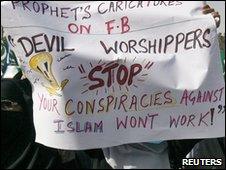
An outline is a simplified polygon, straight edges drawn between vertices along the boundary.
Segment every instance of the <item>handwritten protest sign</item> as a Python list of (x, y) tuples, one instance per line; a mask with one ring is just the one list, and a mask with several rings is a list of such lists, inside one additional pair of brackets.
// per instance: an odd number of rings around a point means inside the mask
[(220, 60), (215, 23), (211, 15), (201, 15), (201, 8), (204, 2), (166, 1), (98, 1), (83, 3), (64, 1), (59, 2), (51, 1), (14, 1), (2, 3), (2, 18), (4, 29), (12, 38), (11, 42), (27, 77), (33, 85), (33, 99), (34, 121), (36, 132), (36, 141), (47, 146), (64, 149), (85, 149), (107, 147), (123, 144), (156, 140), (183, 139), (220, 137), (224, 136), (225, 100), (225, 87)]

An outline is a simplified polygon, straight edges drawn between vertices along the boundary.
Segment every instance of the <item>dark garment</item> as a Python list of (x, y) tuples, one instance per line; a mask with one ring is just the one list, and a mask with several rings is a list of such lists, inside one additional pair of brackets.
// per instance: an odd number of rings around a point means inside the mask
[(85, 169), (112, 169), (112, 168), (106, 161), (104, 155), (102, 151), (102, 149), (92, 149), (94, 150), (77, 151), (75, 153), (75, 160), (77, 163), (77, 164), (76, 168)]
[(202, 159), (204, 158), (209, 159), (220, 159), (221, 163), (221, 165), (218, 163), (219, 164), (215, 164), (215, 160), (213, 163), (207, 163), (210, 165), (205, 164), (205, 162), (202, 166), (201, 163), (196, 164), (198, 165), (190, 166), (185, 166), (186, 169), (225, 169), (225, 138), (208, 138), (210, 139), (205, 139), (200, 142), (196, 144), (189, 154), (188, 153), (187, 158)]
[(169, 152), (169, 156), (170, 164), (172, 169), (177, 169), (182, 168), (182, 159), (186, 158), (186, 156), (192, 149), (195, 145), (196, 144), (202, 140), (203, 139), (188, 139), (184, 140), (171, 140), (167, 141), (168, 143)]
[[(60, 158), (58, 154), (57, 150), (46, 147), (35, 142), (35, 132), (33, 124), (32, 109), (32, 105), (31, 88), (28, 80), (5, 79), (1, 79), (1, 136), (1, 168), (6, 169), (45, 169), (60, 168)], [(8, 103), (4, 103), (6, 101), (10, 101), (16, 103), (21, 106), (22, 110), (16, 111), (13, 110), (13, 106)], [(3, 107), (3, 103), (6, 106), (7, 107)], [(4, 109), (8, 107), (8, 111)]]
[(23, 144), (19, 143), (14, 147), (10, 147), (10, 149), (3, 149), (2, 153), (1, 154), (1, 168), (8, 169), (58, 169), (60, 166), (60, 160), (57, 154), (56, 150), (52, 150), (34, 142), (28, 142), (30, 143), (25, 143)]

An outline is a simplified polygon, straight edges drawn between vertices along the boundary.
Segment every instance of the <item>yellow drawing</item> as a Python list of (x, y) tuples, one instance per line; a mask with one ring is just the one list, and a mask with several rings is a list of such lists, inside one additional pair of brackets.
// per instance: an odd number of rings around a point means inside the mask
[(30, 59), (29, 64), (31, 68), (32, 69), (37, 72), (38, 72), (43, 75), (45, 79), (49, 81), (50, 85), (46, 86), (47, 85), (42, 84), (47, 90), (51, 95), (56, 95), (60, 96), (60, 94), (58, 92), (63, 90), (66, 85), (69, 81), (68, 79), (63, 80), (61, 83), (61, 85), (59, 85), (54, 76), (52, 72), (52, 65), (53, 59), (51, 54), (47, 52), (43, 52), (35, 55)]

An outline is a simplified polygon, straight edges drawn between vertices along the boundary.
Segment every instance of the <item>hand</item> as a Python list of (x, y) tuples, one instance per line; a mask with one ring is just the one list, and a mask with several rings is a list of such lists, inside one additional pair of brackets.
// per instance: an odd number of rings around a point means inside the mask
[(203, 8), (202, 12), (204, 13), (202, 14), (207, 14), (211, 13), (215, 20), (217, 28), (220, 26), (220, 18), (221, 20), (219, 13), (218, 12), (214, 12), (216, 11), (208, 5), (205, 5)]

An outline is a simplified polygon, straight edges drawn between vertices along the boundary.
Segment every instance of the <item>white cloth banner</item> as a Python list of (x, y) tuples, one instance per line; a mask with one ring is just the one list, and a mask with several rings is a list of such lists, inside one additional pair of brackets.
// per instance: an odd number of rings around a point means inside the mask
[(33, 85), (33, 99), (34, 121), (36, 133), (36, 141), (45, 145), (56, 148), (76, 150), (107, 147), (130, 143), (144, 142), (157, 140), (204, 138), (222, 137), (225, 133), (225, 86), (222, 71), (215, 22), (211, 15), (203, 15), (201, 11), (204, 2), (200, 1), (98, 1), (81, 3), (70, 1), (13, 1), (1, 3), (2, 15), (2, 24), (6, 33), (11, 36), (10, 41), (27, 77)]

